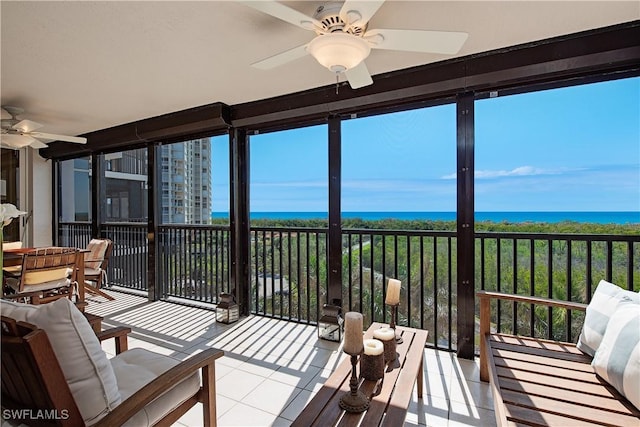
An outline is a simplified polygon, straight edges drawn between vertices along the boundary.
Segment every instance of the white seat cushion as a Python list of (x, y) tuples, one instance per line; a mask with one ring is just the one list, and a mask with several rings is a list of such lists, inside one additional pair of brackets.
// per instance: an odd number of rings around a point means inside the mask
[(101, 274), (103, 270), (98, 268), (99, 269), (89, 268), (85, 267), (85, 268), (84, 272), (85, 276), (97, 276)]
[(23, 241), (15, 241), (11, 242), (3, 242), (2, 245), (2, 250), (7, 251), (5, 250), (21, 249), (23, 245), (22, 242)]
[[(175, 359), (140, 348), (134, 348), (118, 355), (111, 359), (111, 363), (116, 376), (121, 397), (125, 400), (161, 374), (180, 363)], [(127, 427), (140, 426), (151, 426), (161, 419), (165, 415), (177, 407), (191, 396), (196, 393), (200, 386), (199, 372), (195, 372), (190, 376), (149, 404), (123, 425)]]
[[(68, 279), (61, 279), (57, 280), (32, 284), (25, 284), (23, 287), (22, 293), (35, 292), (42, 291), (51, 290), (64, 287), (70, 287), (72, 282)], [(6, 284), (13, 289), (19, 294), (20, 284), (19, 279), (11, 278), (6, 279)]]
[(88, 424), (95, 423), (121, 402), (121, 398), (113, 369), (88, 321), (69, 299), (61, 298), (52, 303), (36, 306), (5, 301), (1, 302), (2, 315), (21, 321), (26, 321), (41, 329), (45, 330), (84, 421)]

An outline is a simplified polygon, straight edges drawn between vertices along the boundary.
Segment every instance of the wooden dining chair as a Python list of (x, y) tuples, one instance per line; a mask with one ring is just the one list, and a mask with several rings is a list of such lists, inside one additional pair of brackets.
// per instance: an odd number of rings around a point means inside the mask
[(60, 298), (66, 298), (73, 299), (76, 283), (76, 261), (77, 249), (64, 247), (48, 247), (33, 250), (24, 254), (21, 269), (14, 277), (6, 277), (5, 284), (9, 292), (4, 294), (4, 298), (24, 301), (33, 304), (41, 304), (53, 301)]
[(107, 267), (113, 248), (113, 241), (105, 238), (103, 239), (92, 239), (87, 247), (88, 252), (85, 256), (85, 262), (84, 269), (85, 281), (84, 285), (85, 291), (91, 294), (101, 296), (109, 300), (114, 300), (115, 298), (100, 289), (107, 280)]

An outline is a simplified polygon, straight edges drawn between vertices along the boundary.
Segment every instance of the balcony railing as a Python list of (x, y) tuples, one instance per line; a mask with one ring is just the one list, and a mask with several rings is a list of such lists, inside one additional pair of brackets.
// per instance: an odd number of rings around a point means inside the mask
[(325, 228), (284, 228), (253, 227), (251, 233), (251, 295), (254, 301), (253, 311), (260, 314), (308, 323), (317, 322), (322, 304), (326, 303), (327, 287), (327, 236)]
[[(477, 288), (517, 294), (540, 296), (569, 301), (588, 303), (598, 282), (603, 279), (628, 289), (637, 291), (640, 284), (640, 235), (606, 235), (527, 233), (502, 233), (486, 232), (476, 234), (476, 259), (475, 268)], [(585, 312), (571, 312), (542, 308), (535, 310), (527, 305), (500, 302), (496, 308), (496, 328), (511, 333), (565, 341), (575, 342), (580, 332)]]
[(387, 283), (389, 278), (398, 278), (403, 284), (398, 311), (398, 324), (429, 330), (429, 342), (433, 345), (450, 350), (455, 348), (455, 329), (456, 317), (455, 302), (456, 290), (454, 285), (456, 272), (456, 233), (449, 231), (421, 231), (350, 229), (343, 232), (343, 282), (346, 288), (343, 292), (344, 303), (351, 310), (362, 312), (367, 324), (375, 321), (385, 323), (390, 321), (389, 309), (384, 304)]
[[(397, 324), (430, 330), (429, 345), (448, 350), (456, 350), (457, 294), (457, 240), (455, 231), (345, 229), (342, 238), (342, 296), (344, 309), (362, 312), (366, 323), (389, 321), (389, 310), (383, 303), (388, 278), (398, 278), (403, 284)], [(478, 232), (476, 236), (475, 288), (583, 302), (588, 302), (595, 286), (602, 278), (632, 290), (640, 288), (640, 236), (528, 233)], [(260, 315), (313, 324), (318, 320), (322, 305), (328, 302), (327, 229), (321, 228), (252, 227), (251, 231), (250, 278), (251, 311)], [(208, 226), (165, 225), (159, 227), (157, 239), (156, 284), (160, 298), (178, 297), (205, 303), (217, 303), (219, 294), (230, 291), (230, 227)], [(528, 305), (503, 303), (496, 307), (495, 325), (498, 330), (575, 342), (584, 314), (548, 309), (534, 309)], [(101, 234), (114, 240), (114, 252), (107, 277), (110, 284), (138, 290), (147, 290), (147, 228), (138, 224), (107, 224)], [(89, 224), (65, 223), (60, 228), (60, 243), (83, 247), (89, 239)]]
[(220, 293), (226, 293), (230, 291), (229, 281), (230, 251), (229, 227), (198, 226), (180, 225), (164, 225), (159, 228), (157, 242), (158, 258), (156, 262), (157, 273), (156, 278), (161, 298), (178, 297), (205, 303), (217, 303)]
[[(102, 226), (101, 236), (112, 240), (114, 245), (107, 271), (107, 283), (141, 291), (147, 291), (147, 276), (148, 246), (146, 225), (138, 223), (110, 223)], [(62, 246), (70, 246), (82, 248), (86, 247), (91, 239), (91, 224), (84, 222), (66, 222), (59, 225), (58, 244)]]

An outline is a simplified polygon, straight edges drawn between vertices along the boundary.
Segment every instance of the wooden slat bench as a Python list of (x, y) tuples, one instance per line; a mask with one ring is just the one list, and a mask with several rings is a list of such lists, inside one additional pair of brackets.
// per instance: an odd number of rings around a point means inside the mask
[(497, 425), (570, 426), (606, 425), (613, 426), (640, 426), (640, 412), (623, 396), (596, 374), (591, 364), (591, 357), (578, 350), (575, 344), (503, 334), (490, 333), (490, 301), (495, 299), (576, 310), (585, 310), (585, 304), (494, 292), (480, 291), (478, 295), (480, 302), (480, 375), (482, 381), (490, 381)]
[[(403, 342), (397, 346), (398, 360), (392, 369), (387, 370), (382, 381), (361, 380), (359, 388), (365, 395), (371, 399), (369, 408), (363, 413), (347, 413), (339, 407), (339, 400), (342, 395), (349, 392), (349, 381), (351, 373), (351, 363), (349, 358), (345, 358), (293, 423), (291, 427), (364, 426), (398, 426), (403, 425), (411, 399), (413, 388), (417, 381), (417, 396), (422, 399), (423, 389), (423, 358), (428, 331), (398, 326), (396, 331), (402, 335)], [(374, 322), (364, 335), (365, 339), (372, 338), (374, 330), (387, 325)]]

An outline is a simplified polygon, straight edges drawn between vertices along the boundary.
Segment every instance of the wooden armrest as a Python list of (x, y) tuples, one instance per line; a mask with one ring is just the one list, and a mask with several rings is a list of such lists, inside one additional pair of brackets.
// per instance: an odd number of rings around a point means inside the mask
[(101, 342), (107, 339), (116, 337), (121, 336), (125, 336), (131, 333), (131, 328), (127, 327), (120, 326), (118, 327), (110, 328), (100, 332), (96, 334)]
[(111, 338), (115, 338), (115, 346), (116, 354), (120, 354), (128, 349), (128, 344), (127, 337), (130, 332), (131, 334), (131, 328), (125, 327), (120, 326), (104, 330), (96, 334), (100, 342)]
[(145, 406), (196, 371), (204, 367), (213, 367), (216, 359), (223, 357), (224, 351), (213, 348), (210, 348), (187, 359), (156, 378), (119, 405), (112, 411), (93, 426), (96, 427), (108, 427), (118, 425), (122, 425), (130, 418), (145, 407)]
[(485, 338), (490, 332), (490, 323), (491, 313), (490, 306), (491, 299), (495, 299), (539, 305), (563, 308), (571, 310), (586, 310), (587, 304), (568, 301), (564, 301), (540, 297), (509, 294), (499, 292), (487, 291), (477, 291), (477, 295), (480, 301), (480, 377), (482, 381), (488, 381), (489, 377), (488, 360), (489, 356)]
[(506, 300), (510, 301), (527, 303), (536, 305), (540, 305), (563, 308), (571, 310), (576, 310), (585, 311), (588, 304), (579, 303), (577, 302), (565, 301), (540, 297), (521, 295), (508, 294), (499, 292), (487, 291), (478, 291), (477, 294), (481, 302), (485, 299), (489, 300), (494, 299)]

